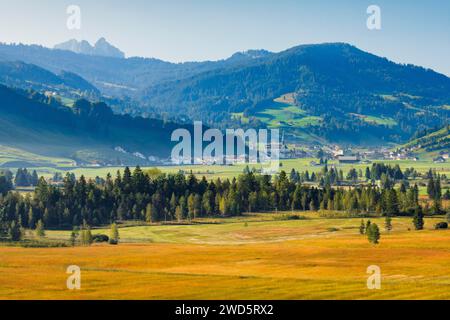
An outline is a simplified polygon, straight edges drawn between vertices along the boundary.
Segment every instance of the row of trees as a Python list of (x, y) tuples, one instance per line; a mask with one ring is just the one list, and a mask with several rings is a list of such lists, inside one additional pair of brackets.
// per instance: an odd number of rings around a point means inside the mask
[(39, 178), (37, 173), (34, 169), (32, 173), (25, 168), (19, 168), (14, 176), (10, 170), (0, 170), (0, 194), (4, 194), (13, 189), (13, 185), (20, 187), (38, 186)]
[(413, 168), (407, 169), (403, 172), (398, 164), (393, 167), (380, 163), (375, 163), (370, 167), (366, 167), (365, 172), (361, 169), (357, 170), (352, 167), (345, 176), (342, 170), (338, 170), (325, 164), (320, 173), (310, 173), (307, 171), (300, 173), (293, 169), (290, 174), (290, 179), (295, 182), (301, 183), (308, 182), (318, 182), (322, 187), (328, 184), (333, 185), (339, 185), (346, 181), (352, 182), (363, 181), (368, 181), (372, 182), (379, 181), (385, 186), (388, 187), (398, 181), (405, 180), (417, 177), (418, 173)]
[(21, 187), (37, 186), (39, 179), (37, 172), (35, 170), (31, 173), (25, 168), (19, 168), (15, 176), (14, 183), (16, 186)]
[[(369, 219), (366, 224), (362, 219), (359, 229), (360, 234), (362, 235), (366, 234), (369, 242), (374, 244), (378, 244), (381, 236), (379, 226), (373, 223)], [(423, 230), (425, 222), (424, 221), (424, 217), (423, 213), (422, 208), (418, 206), (415, 210), (413, 216), (413, 223), (415, 230)], [(388, 213), (385, 217), (385, 221), (384, 223), (386, 232), (390, 232), (393, 228), (392, 223), (392, 217)]]
[[(20, 223), (15, 222), (17, 221), (13, 221), (8, 225), (5, 226), (8, 227), (3, 230), (7, 232), (6, 233), (7, 237), (12, 241), (19, 241), (23, 239), (25, 235), (25, 230)], [(44, 225), (42, 221), (43, 220), (39, 220), (36, 225), (35, 232), (35, 236), (39, 238), (41, 238), (45, 236), (45, 232)]]
[[(427, 191), (429, 198), (429, 199), (433, 200), (433, 211), (436, 213), (443, 213), (442, 206), (442, 200), (443, 196), (442, 193), (441, 180), (441, 176), (439, 175), (435, 175), (430, 172), (429, 175), (429, 180), (427, 186)], [(448, 189), (447, 192), (448, 194)]]
[(284, 172), (272, 180), (270, 176), (259, 175), (248, 170), (236, 179), (209, 181), (205, 178), (199, 179), (192, 175), (177, 174), (150, 176), (137, 167), (132, 173), (127, 167), (122, 175), (119, 171), (114, 179), (109, 174), (105, 180), (87, 180), (82, 176), (77, 180), (73, 175), (67, 174), (60, 188), (48, 183), (41, 177), (34, 194), (21, 195), (17, 193), (10, 192), (0, 197), (0, 223), (8, 225), (14, 222), (25, 228), (34, 228), (41, 219), (47, 228), (70, 228), (83, 225), (83, 221), (92, 226), (109, 224), (121, 220), (138, 220), (150, 222), (191, 220), (198, 217), (213, 216), (235, 216), (247, 212), (302, 210), (326, 210), (345, 211), (356, 214), (374, 212), (385, 215), (413, 215), (419, 206), (419, 192), (417, 186), (408, 187), (404, 185), (399, 189), (369, 185), (351, 188), (333, 188), (328, 182), (322, 187), (309, 186), (298, 182)]

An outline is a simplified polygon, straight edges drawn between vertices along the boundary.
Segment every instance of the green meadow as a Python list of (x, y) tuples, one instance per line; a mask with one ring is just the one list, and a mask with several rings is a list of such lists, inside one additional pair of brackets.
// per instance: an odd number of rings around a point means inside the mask
[[(109, 173), (114, 176), (118, 171), (123, 171), (124, 167), (66, 167), (69, 163), (70, 159), (63, 159), (49, 158), (49, 162), (52, 166), (43, 166), (31, 167), (31, 169), (36, 170), (38, 174), (48, 178), (52, 177), (57, 171), (64, 175), (68, 172), (73, 173), (77, 176), (83, 175), (88, 178), (105, 177)], [(174, 173), (183, 172), (187, 174), (192, 173), (200, 177), (204, 176), (209, 179), (222, 178), (227, 178), (231, 179), (241, 174), (248, 165), (232, 165), (228, 166), (214, 165), (210, 166), (200, 165), (185, 165), (183, 166), (161, 166), (155, 167), (164, 173)], [(434, 163), (431, 161), (412, 161), (408, 160), (394, 161), (388, 161), (384, 160), (379, 162), (394, 166), (399, 165), (403, 170), (407, 168), (413, 168), (422, 173), (427, 172), (430, 168), (441, 174), (450, 175), (450, 163)], [(309, 171), (309, 173), (322, 171), (323, 166), (311, 166), (312, 161), (318, 162), (316, 158), (305, 158), (303, 159), (295, 159), (281, 160), (281, 169), (289, 173), (293, 169), (302, 172)], [(340, 164), (336, 161), (330, 161), (327, 165), (334, 166), (346, 174), (353, 168), (364, 171), (366, 167), (371, 167), (371, 164)], [(248, 164), (251, 169), (261, 170), (264, 166), (259, 164), (257, 165)], [(2, 168), (8, 168), (12, 170), (16, 170), (18, 166), (12, 167), (5, 166)], [(145, 170), (153, 169), (154, 167), (144, 167)], [(22, 163), (21, 167), (26, 167), (26, 163)]]

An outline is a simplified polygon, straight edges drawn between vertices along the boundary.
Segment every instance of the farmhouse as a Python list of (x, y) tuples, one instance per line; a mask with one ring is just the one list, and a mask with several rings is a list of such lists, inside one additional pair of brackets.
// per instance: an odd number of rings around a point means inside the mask
[(449, 152), (443, 151), (442, 152), (441, 150), (440, 155), (443, 159), (448, 160), (449, 158)]
[(339, 156), (338, 159), (340, 164), (353, 164), (358, 163), (360, 162), (360, 158), (357, 156)]
[(341, 148), (336, 148), (336, 149), (332, 151), (333, 155), (334, 158), (337, 159), (340, 157), (345, 155), (344, 150), (340, 149)]
[(434, 159), (433, 160), (434, 163), (444, 163), (447, 161), (441, 156), (438, 157)]

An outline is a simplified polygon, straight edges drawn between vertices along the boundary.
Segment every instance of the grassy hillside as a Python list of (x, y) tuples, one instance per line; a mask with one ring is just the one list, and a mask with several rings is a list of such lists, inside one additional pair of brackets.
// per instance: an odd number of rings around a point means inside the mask
[(44, 156), (33, 153), (20, 149), (10, 147), (2, 145), (0, 145), (0, 167), (12, 168), (23, 167), (31, 168), (32, 167), (52, 167), (56, 168), (61, 167), (69, 167), (74, 165), (74, 161), (70, 159), (51, 157)]
[[(10, 89), (6, 87), (0, 86), (0, 145), (15, 149), (19, 149), (42, 156), (61, 158), (69, 158), (78, 162), (118, 164), (122, 163), (137, 164), (150, 164), (147, 160), (132, 155), (138, 152), (146, 157), (153, 156), (164, 158), (169, 157), (172, 146), (170, 134), (181, 126), (156, 120), (117, 115), (113, 114), (110, 108), (105, 103), (91, 103), (85, 100), (80, 100), (73, 102), (70, 108), (59, 103), (55, 100), (35, 93), (30, 94), (24, 91)], [(125, 149), (127, 153), (114, 151), (117, 146)], [(35, 157), (38, 163), (39, 157)]]
[[(291, 93), (278, 98), (259, 106), (258, 110), (253, 113), (250, 117), (260, 122), (269, 129), (275, 128), (280, 129), (287, 135), (289, 140), (293, 140), (310, 144), (322, 144), (327, 142), (325, 140), (317, 135), (310, 132), (311, 127), (320, 127), (324, 119), (322, 117), (314, 116), (295, 104)], [(231, 117), (245, 125), (250, 123), (252, 119), (244, 115), (244, 113), (232, 113)], [(291, 98), (286, 98), (287, 95)]]
[(77, 98), (83, 96), (97, 98), (100, 96), (100, 91), (84, 79), (74, 73), (64, 71), (58, 74), (58, 75), (32, 64), (28, 64), (18, 61), (11, 62), (7, 61), (0, 61), (0, 83), (7, 86), (25, 89), (31, 89), (42, 92), (47, 91)]
[(413, 140), (405, 145), (405, 147), (411, 147), (409, 148), (419, 147), (424, 150), (429, 151), (444, 149), (450, 147), (450, 128), (447, 126), (441, 129), (430, 133), (422, 137)]
[(432, 158), (437, 156), (441, 151), (450, 152), (450, 128), (447, 126), (439, 130), (431, 132), (419, 138), (413, 140), (403, 146), (403, 148), (407, 148), (412, 150), (416, 153), (423, 157), (428, 158)]

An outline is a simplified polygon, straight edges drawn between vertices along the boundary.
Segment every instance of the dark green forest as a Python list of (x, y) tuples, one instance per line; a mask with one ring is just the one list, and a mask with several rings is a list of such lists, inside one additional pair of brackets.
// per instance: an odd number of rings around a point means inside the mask
[[(61, 228), (70, 229), (75, 226), (87, 225), (99, 226), (121, 221), (140, 221), (152, 223), (189, 221), (202, 217), (221, 216), (225, 217), (241, 215), (246, 212), (262, 212), (302, 210), (321, 210), (340, 211), (362, 217), (366, 214), (375, 213), (383, 216), (437, 214), (442, 213), (442, 201), (441, 177), (430, 171), (428, 175), (429, 181), (428, 193), (434, 201), (431, 208), (422, 208), (419, 203), (418, 185), (410, 186), (407, 179), (417, 174), (412, 168), (404, 172), (399, 168), (377, 164), (363, 172), (350, 171), (345, 178), (341, 172), (325, 167), (319, 174), (300, 173), (293, 170), (289, 175), (283, 171), (275, 178), (258, 174), (247, 169), (237, 179), (209, 181), (205, 178), (199, 179), (194, 175), (174, 174), (159, 174), (153, 177), (136, 166), (133, 172), (127, 168), (113, 178), (110, 174), (104, 179), (87, 180), (82, 176), (77, 180), (73, 174), (67, 174), (60, 186), (51, 185), (44, 178), (40, 179), (34, 193), (23, 195), (12, 191), (11, 176), (3, 175), (0, 179), (0, 186), (2, 193), (0, 200), (0, 221), (4, 235), (12, 225), (34, 229), (39, 221), (47, 228)], [(355, 183), (353, 188), (338, 187), (346, 181), (354, 181), (360, 178), (368, 183), (361, 185)], [(400, 188), (394, 188), (394, 182), (400, 182)], [(380, 180), (380, 185), (374, 184), (375, 180)], [(318, 182), (316, 186), (307, 183)]]

